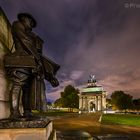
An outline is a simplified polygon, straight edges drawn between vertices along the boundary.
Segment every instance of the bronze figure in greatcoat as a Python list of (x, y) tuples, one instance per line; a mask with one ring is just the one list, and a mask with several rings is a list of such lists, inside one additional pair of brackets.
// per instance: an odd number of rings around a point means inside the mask
[[(33, 32), (32, 33), (32, 29), (36, 27), (36, 20), (30, 14), (26, 13), (21, 13), (17, 16), (18, 20), (13, 22), (12, 27), (12, 32), (14, 43), (15, 48), (15, 52), (9, 54), (5, 56), (5, 69), (6, 67), (8, 78), (9, 76), (12, 81), (12, 87), (10, 93), (10, 118), (18, 118), (25, 117), (30, 118), (28, 117), (33, 117), (32, 111), (30, 110), (34, 109), (42, 111), (43, 109), (42, 107), (44, 103), (45, 92), (45, 88), (44, 79), (48, 80), (54, 88), (55, 87), (59, 85), (58, 81), (55, 77), (55, 75), (58, 70), (60, 66), (55, 63), (49, 59), (45, 57), (42, 56), (42, 54), (43, 40)], [(20, 102), (21, 94), (22, 96), (23, 116), (20, 112), (19, 106)]]

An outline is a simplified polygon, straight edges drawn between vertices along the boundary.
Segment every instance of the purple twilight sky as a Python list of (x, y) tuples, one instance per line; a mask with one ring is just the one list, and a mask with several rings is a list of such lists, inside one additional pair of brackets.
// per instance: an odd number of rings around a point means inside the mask
[(66, 85), (71, 84), (79, 88), (83, 87), (89, 78), (90, 73), (96, 76), (99, 85), (102, 85), (104, 89), (110, 94), (116, 90), (122, 90), (134, 96), (134, 98), (140, 98), (140, 0), (115, 0), (117, 1), (109, 0), (1, 0), (0, 5), (5, 12), (8, 18), (11, 23), (16, 19), (17, 13), (23, 12), (27, 12), (33, 15), (37, 21), (38, 25), (34, 31), (45, 41), (44, 46), (44, 55), (48, 56), (57, 63), (61, 65), (61, 68), (57, 75), (60, 82), (60, 86), (56, 88), (52, 89), (48, 82), (46, 83), (47, 87), (46, 94), (47, 92), (47, 98), (54, 100), (59, 98), (59, 94), (63, 89)]

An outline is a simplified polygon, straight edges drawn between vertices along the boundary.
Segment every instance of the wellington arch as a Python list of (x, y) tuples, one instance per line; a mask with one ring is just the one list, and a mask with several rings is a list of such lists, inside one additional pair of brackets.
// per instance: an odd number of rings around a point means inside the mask
[(90, 113), (91, 112), (104, 111), (106, 108), (106, 95), (107, 95), (106, 91), (104, 91), (102, 86), (98, 86), (96, 83), (96, 80), (93, 74), (92, 76), (91, 74), (90, 79), (89, 81), (88, 79), (87, 85), (83, 88), (81, 90), (79, 96), (79, 108), (80, 112), (78, 113), (88, 112)]

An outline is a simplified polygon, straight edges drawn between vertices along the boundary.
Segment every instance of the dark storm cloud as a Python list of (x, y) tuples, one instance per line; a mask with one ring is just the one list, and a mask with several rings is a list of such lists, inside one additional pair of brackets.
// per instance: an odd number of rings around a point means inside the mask
[[(42, 0), (38, 1), (28, 0), (21, 1), (21, 0), (16, 1), (12, 0), (2, 0), (1, 4), (11, 22), (15, 19), (17, 13), (22, 12), (28, 12), (32, 14), (37, 19), (38, 25), (36, 32), (45, 40), (44, 49), (44, 54), (47, 55), (61, 65), (61, 69), (59, 72), (58, 76), (61, 82), (61, 86), (57, 89), (59, 90), (70, 82), (80, 87), (88, 79), (88, 75), (92, 73), (95, 74), (100, 84), (102, 84), (107, 91), (111, 92), (116, 89), (121, 90), (122, 89), (129, 91), (134, 94), (139, 92), (140, 90), (138, 86), (140, 83), (139, 76), (140, 78), (140, 64), (139, 60), (140, 58), (139, 54), (140, 50), (140, 8), (138, 8), (139, 1), (121, 0), (114, 1), (110, 0)], [(56, 90), (54, 94), (56, 97)], [(139, 97), (138, 93), (137, 97)]]

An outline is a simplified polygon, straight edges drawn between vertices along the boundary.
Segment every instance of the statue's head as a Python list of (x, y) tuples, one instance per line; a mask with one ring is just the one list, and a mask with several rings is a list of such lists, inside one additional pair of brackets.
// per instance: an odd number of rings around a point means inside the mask
[(36, 23), (37, 25), (36, 21), (33, 16), (28, 13), (19, 13), (17, 17), (19, 21), (23, 22), (27, 28), (32, 28), (36, 27)]

